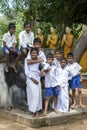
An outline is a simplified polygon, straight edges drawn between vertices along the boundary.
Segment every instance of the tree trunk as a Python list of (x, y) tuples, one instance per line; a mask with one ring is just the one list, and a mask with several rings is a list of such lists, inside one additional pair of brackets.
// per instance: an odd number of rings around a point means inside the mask
[(75, 59), (76, 62), (80, 62), (80, 60), (83, 54), (87, 49), (87, 32), (85, 32), (77, 42), (76, 46), (74, 47), (73, 52)]

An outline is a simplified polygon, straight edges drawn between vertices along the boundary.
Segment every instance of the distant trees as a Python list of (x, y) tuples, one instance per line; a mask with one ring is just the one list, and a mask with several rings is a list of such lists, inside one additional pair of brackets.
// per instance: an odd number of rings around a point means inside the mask
[[(60, 24), (64, 26), (66, 25), (70, 25), (77, 22), (86, 23), (87, 21), (87, 12), (86, 14), (87, 6), (87, 0), (4, 0), (0, 1), (0, 11), (7, 16), (11, 18), (15, 18), (18, 17), (19, 11), (21, 14), (22, 20), (32, 20), (30, 21), (38, 20), (40, 22), (51, 22), (56, 25), (60, 25)], [(23, 16), (22, 14), (23, 12)]]

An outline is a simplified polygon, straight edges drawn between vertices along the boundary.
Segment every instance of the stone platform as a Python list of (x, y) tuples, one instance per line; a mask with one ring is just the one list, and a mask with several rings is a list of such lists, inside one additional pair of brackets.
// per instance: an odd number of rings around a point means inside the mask
[(53, 112), (49, 112), (47, 116), (43, 117), (40, 115), (40, 117), (36, 118), (37, 117), (32, 117), (29, 113), (25, 112), (25, 113), (22, 111), (16, 109), (14, 110), (9, 111), (0, 109), (0, 116), (6, 118), (10, 120), (21, 124), (27, 126), (35, 128), (37, 128), (45, 126), (49, 126), (63, 124), (77, 121), (78, 120), (86, 119), (87, 117), (87, 106), (85, 106), (85, 107), (81, 109), (82, 108), (77, 107), (77, 108), (73, 110), (71, 109), (69, 113), (66, 114), (58, 113), (57, 114)]

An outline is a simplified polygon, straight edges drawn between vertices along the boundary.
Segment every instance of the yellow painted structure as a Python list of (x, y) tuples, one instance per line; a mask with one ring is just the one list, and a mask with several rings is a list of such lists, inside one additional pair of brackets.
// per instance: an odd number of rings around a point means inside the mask
[(82, 67), (83, 72), (87, 72), (87, 50), (86, 50), (81, 58), (80, 63), (80, 64)]

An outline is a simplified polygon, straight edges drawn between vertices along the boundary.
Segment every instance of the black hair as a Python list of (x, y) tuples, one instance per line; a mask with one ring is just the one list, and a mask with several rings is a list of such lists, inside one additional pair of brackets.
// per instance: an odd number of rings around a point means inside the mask
[(16, 27), (14, 23), (9, 23), (8, 28), (8, 29), (13, 28), (15, 29)]
[(65, 57), (61, 57), (63, 58), (59, 61), (62, 62), (64, 60), (66, 63), (67, 65), (67, 59)]
[(46, 56), (46, 58), (54, 58), (54, 55), (52, 53), (48, 53)]
[(61, 53), (62, 55), (62, 53), (61, 49), (56, 49), (54, 52), (54, 54), (57, 52)]
[(33, 42), (33, 44), (37, 43), (41, 43), (41, 42), (40, 38), (35, 38)]
[(26, 25), (30, 25), (30, 26), (32, 25), (28, 22), (24, 22), (24, 29)]
[(31, 48), (30, 54), (34, 51), (36, 51), (38, 56), (39, 52), (39, 49), (35, 47), (33, 48)]
[(71, 52), (67, 54), (67, 58), (70, 57), (74, 58), (73, 52), (72, 54)]

